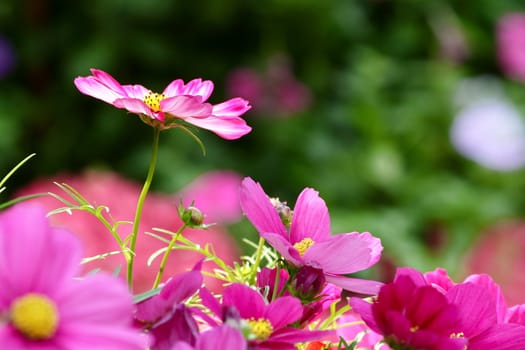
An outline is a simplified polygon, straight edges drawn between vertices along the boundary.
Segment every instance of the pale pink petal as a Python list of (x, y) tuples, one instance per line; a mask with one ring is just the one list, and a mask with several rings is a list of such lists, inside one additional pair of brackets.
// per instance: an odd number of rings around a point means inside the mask
[(214, 328), (203, 333), (197, 340), (195, 350), (214, 350), (218, 349), (237, 350), (247, 350), (247, 342), (240, 331), (227, 325), (222, 325), (224, 326)]
[(126, 285), (123, 281), (102, 272), (92, 275), (81, 280), (73, 281), (69, 286), (57, 300), (60, 315), (65, 326), (72, 326), (76, 324), (81, 324), (85, 326), (93, 324), (94, 325), (105, 323), (109, 326), (120, 325), (131, 325), (132, 315), (134, 308), (131, 295), (128, 290)]
[(233, 98), (219, 104), (213, 105), (212, 115), (219, 117), (228, 118), (237, 117), (243, 114), (251, 108), (248, 101), (241, 98)]
[(314, 267), (319, 266), (325, 273), (338, 274), (346, 274), (364, 270), (377, 262), (380, 256), (376, 249), (379, 244), (380, 247), (380, 240), (375, 237), (373, 241), (369, 240), (367, 236), (363, 236), (359, 234), (338, 234), (327, 240), (314, 243), (306, 252), (303, 257), (304, 261), (309, 262), (314, 262)]
[(383, 285), (383, 283), (377, 281), (360, 279), (341, 276), (325, 275), (326, 282), (331, 283), (345, 290), (360, 294), (369, 295), (377, 295), (380, 289)]
[(145, 96), (150, 92), (150, 90), (141, 85), (123, 85), (122, 88), (125, 92), (126, 96), (130, 98), (134, 98), (140, 100), (144, 100)]
[(213, 83), (209, 80), (203, 81), (199, 78), (193, 80), (189, 82), (179, 90), (179, 94), (183, 95), (200, 96), (202, 97), (202, 101), (206, 101), (209, 97), (213, 91), (214, 87)]
[(9, 299), (25, 293), (34, 292), (44, 293), (53, 297), (58, 289), (76, 273), (81, 257), (81, 246), (74, 236), (64, 230), (51, 228), (46, 217), (46, 213), (42, 207), (29, 203), (21, 203), (0, 214), (0, 276), (2, 284), (0, 295), (0, 305), (5, 304)]
[(109, 74), (101, 70), (95, 69), (90, 69), (91, 72), (96, 79), (109, 88), (114, 91), (121, 94), (124, 94), (124, 92), (121, 84)]
[(107, 103), (112, 104), (116, 99), (126, 97), (121, 91), (116, 91), (104, 84), (94, 77), (90, 76), (86, 77), (78, 77), (74, 79), (74, 83), (78, 90), (82, 93), (86, 95), (94, 97)]
[(114, 107), (125, 109), (131, 113), (147, 115), (154, 119), (159, 119), (158, 116), (161, 113), (155, 113), (141, 100), (133, 98), (122, 98), (115, 100)]
[(242, 210), (255, 228), (260, 232), (271, 232), (279, 235), (284, 238), (288, 237), (287, 231), (277, 211), (259, 183), (256, 183), (252, 178), (247, 177), (242, 182), (240, 192), (240, 202)]
[(166, 97), (167, 98), (176, 96), (183, 95), (184, 88), (184, 84), (183, 80), (179, 79), (177, 79), (168, 84), (167, 86), (164, 90), (163, 93)]
[(318, 192), (309, 188), (307, 188), (302, 191), (297, 200), (294, 209), (292, 222), (290, 230), (290, 240), (292, 244), (299, 242), (305, 238), (309, 237), (316, 242), (328, 239), (330, 236), (330, 219), (327, 207), (323, 199), (319, 197)]
[(146, 333), (142, 333), (129, 327), (121, 327), (105, 324), (90, 324), (88, 325), (76, 324), (67, 327), (66, 329), (61, 330), (61, 333), (57, 334), (57, 340), (58, 346), (54, 349), (69, 349), (82, 350), (105, 349), (132, 350), (141, 350), (148, 349), (150, 344), (150, 339)]
[(198, 118), (203, 118), (208, 117), (211, 113), (211, 105), (207, 103), (203, 103), (200, 96), (183, 96), (179, 96), (169, 97), (164, 99), (160, 101), (160, 106), (162, 111), (171, 115), (176, 118), (182, 118), (184, 119), (189, 117)]
[(208, 118), (184, 118), (184, 121), (199, 127), (205, 129), (209, 130), (213, 132), (224, 139), (231, 140), (237, 139), (247, 134), (251, 131), (251, 127), (249, 127), (243, 119), (239, 118), (233, 118), (223, 119), (217, 118), (212, 116)]

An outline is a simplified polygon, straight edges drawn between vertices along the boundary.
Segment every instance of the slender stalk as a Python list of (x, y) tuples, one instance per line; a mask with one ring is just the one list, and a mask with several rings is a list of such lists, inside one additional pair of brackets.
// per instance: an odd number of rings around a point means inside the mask
[(263, 250), (265, 241), (263, 237), (260, 237), (255, 257), (255, 261), (253, 267), (251, 279), (251, 282), (254, 282), (256, 277), (257, 271), (259, 267), (262, 257)]
[(166, 251), (165, 251), (158, 270), (152, 289), (154, 289), (158, 287), (162, 278), (162, 277), (169, 255), (183, 230), (188, 226), (187, 224), (183, 224), (173, 236), (172, 240), (170, 242), (167, 247)]
[(158, 128), (154, 128), (154, 134), (151, 159), (148, 171), (147, 176), (137, 202), (130, 244), (130, 254), (127, 263), (127, 282), (130, 290), (132, 290), (133, 282), (133, 266), (135, 254), (135, 250), (139, 226), (144, 203), (152, 181), (158, 156), (159, 139), (161, 130)]

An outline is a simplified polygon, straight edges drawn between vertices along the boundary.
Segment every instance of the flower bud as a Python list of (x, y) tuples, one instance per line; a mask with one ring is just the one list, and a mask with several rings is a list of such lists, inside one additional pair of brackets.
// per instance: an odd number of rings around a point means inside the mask
[(204, 216), (202, 212), (197, 208), (193, 206), (190, 206), (184, 210), (181, 216), (182, 221), (191, 227), (197, 227), (202, 225), (204, 220)]
[(292, 283), (296, 296), (303, 300), (313, 300), (323, 289), (326, 281), (322, 270), (318, 269), (308, 266), (301, 266), (297, 272)]
[(270, 200), (272, 204), (277, 211), (281, 220), (286, 227), (288, 227), (292, 221), (293, 211), (288, 207), (286, 202), (282, 202), (277, 198), (270, 198)]

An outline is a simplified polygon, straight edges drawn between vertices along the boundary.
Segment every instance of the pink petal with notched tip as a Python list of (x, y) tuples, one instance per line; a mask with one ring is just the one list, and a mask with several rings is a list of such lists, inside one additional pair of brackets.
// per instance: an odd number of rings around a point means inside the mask
[(190, 117), (195, 118), (203, 118), (208, 117), (211, 113), (212, 107), (210, 104), (202, 102), (202, 97), (198, 96), (175, 96), (173, 97), (168, 97), (160, 101), (160, 110), (173, 116), (177, 118), (185, 119)]
[(164, 89), (163, 93), (167, 97), (171, 97), (183, 95), (198, 96), (202, 96), (202, 101), (206, 101), (209, 97), (213, 91), (214, 87), (213, 83), (208, 80), (203, 81), (199, 78), (191, 81), (186, 84), (180, 79), (174, 80)]

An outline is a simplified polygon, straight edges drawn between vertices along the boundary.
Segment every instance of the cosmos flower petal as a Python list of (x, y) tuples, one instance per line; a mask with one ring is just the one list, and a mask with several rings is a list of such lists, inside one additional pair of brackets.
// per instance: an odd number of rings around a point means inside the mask
[(217, 327), (203, 333), (197, 340), (195, 350), (214, 350), (218, 349), (239, 350), (247, 350), (247, 343), (243, 335), (238, 330), (224, 324), (223, 326)]
[(91, 350), (96, 349), (142, 350), (147, 348), (150, 343), (148, 335), (136, 331), (132, 332), (127, 328), (109, 327), (105, 324), (98, 324), (94, 323), (87, 326), (79, 324), (73, 325), (64, 330), (59, 342), (60, 346), (59, 349)]
[(372, 311), (372, 303), (362, 299), (358, 297), (350, 297), (349, 303), (352, 308), (352, 310), (359, 314), (368, 327), (377, 333), (381, 333), (381, 328), (377, 324)]
[(123, 85), (122, 88), (124, 91), (127, 97), (132, 98), (138, 99), (139, 100), (143, 100), (150, 91), (145, 87), (141, 85), (137, 84), (132, 84), (134, 85)]
[(361, 235), (357, 233), (341, 234), (332, 236), (328, 240), (317, 242), (308, 249), (303, 257), (305, 261), (315, 261), (326, 273), (333, 274), (347, 274), (366, 269), (378, 261), (382, 248), (380, 240), (376, 238), (371, 239), (369, 235)]
[(276, 250), (282, 255), (284, 259), (285, 259), (291, 263), (296, 266), (301, 266), (305, 263), (297, 251), (290, 243), (287, 239), (282, 236), (278, 234), (273, 233), (261, 232), (260, 235)]
[(525, 349), (525, 326), (514, 324), (496, 324), (477, 336), (469, 340), (468, 349), (481, 350), (510, 350)]
[[(133, 310), (133, 305), (131, 296), (128, 291), (125, 283), (112, 276), (100, 273), (83, 278), (82, 283), (73, 283), (58, 300), (60, 309), (61, 316), (66, 323), (71, 324), (97, 324), (103, 321), (112, 323), (125, 325), (130, 323)], [(104, 285), (104, 289), (99, 287)], [(111, 309), (111, 313), (107, 312)]]
[(118, 94), (122, 95), (126, 95), (124, 90), (121, 84), (109, 74), (101, 70), (95, 69), (90, 69), (90, 70), (93, 75), (99, 82)]
[(307, 237), (311, 238), (316, 242), (324, 240), (330, 237), (330, 219), (327, 207), (323, 199), (319, 197), (318, 192), (310, 188), (306, 188), (299, 195), (294, 208), (292, 222), (290, 230), (290, 241), (294, 243), (298, 242)]
[[(31, 292), (52, 293), (75, 274), (78, 268), (77, 262), (81, 259), (81, 244), (70, 233), (60, 229), (50, 228), (47, 221), (46, 213), (42, 207), (27, 203), (22, 203), (0, 214), (0, 254), (2, 258), (0, 264), (0, 278), (2, 282), (2, 292), (0, 292), (0, 305), (7, 301), (8, 295)], [(58, 250), (62, 254), (52, 255)], [(32, 257), (29, 262), (27, 256)], [(45, 270), (45, 275), (41, 272)]]
[(235, 306), (239, 312), (240, 316), (245, 319), (248, 319), (252, 317), (257, 318), (263, 317), (266, 306), (261, 295), (256, 291), (247, 286), (237, 283), (236, 283), (226, 287), (223, 293), (223, 305), (228, 306)]
[(77, 88), (80, 92), (84, 94), (95, 98), (103, 101), (107, 103), (112, 104), (117, 99), (126, 97), (123, 92), (116, 91), (112, 89), (92, 76), (87, 77), (78, 77), (74, 79), (74, 83)]
[(241, 208), (246, 216), (259, 232), (269, 232), (281, 235), (283, 238), (288, 236), (286, 228), (282, 222), (277, 211), (270, 201), (260, 184), (248, 177), (241, 182), (240, 199)]
[(379, 291), (383, 284), (383, 283), (377, 281), (360, 279), (356, 278), (352, 278), (343, 276), (325, 275), (326, 282), (331, 283), (348, 291), (366, 295), (376, 295)]
[(141, 114), (147, 115), (154, 119), (158, 119), (153, 111), (141, 100), (133, 98), (119, 98), (113, 102), (115, 107), (125, 109), (132, 113)]
[(447, 294), (449, 301), (458, 307), (461, 318), (461, 328), (466, 337), (471, 337), (487, 329), (492, 325), (497, 324), (497, 319), (496, 304), (488, 291), (484, 287), (470, 283), (463, 283), (455, 286), (450, 289)]
[(196, 118), (190, 117), (184, 118), (184, 121), (188, 123), (210, 131), (227, 140), (233, 140), (238, 139), (243, 136), (247, 134), (252, 130), (250, 126), (247, 125), (245, 120), (241, 118), (220, 118), (213, 116), (206, 118)]
[(162, 111), (171, 115), (177, 118), (183, 118), (183, 119), (191, 117), (195, 119), (200, 118), (205, 118), (210, 116), (212, 108), (210, 104), (202, 102), (202, 98), (199, 96), (188, 96), (183, 95), (179, 96), (168, 97), (160, 101), (160, 107)]
[(270, 321), (275, 330), (276, 329), (284, 327), (298, 320), (302, 317), (303, 312), (303, 308), (300, 300), (294, 297), (289, 296), (285, 296), (276, 299), (268, 305), (264, 317), (270, 320)]
[(241, 98), (233, 98), (221, 103), (217, 104), (213, 106), (212, 115), (224, 119), (234, 118), (238, 117), (246, 112), (251, 109), (249, 102)]

